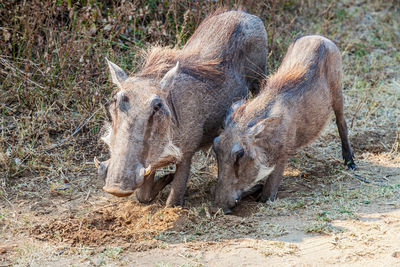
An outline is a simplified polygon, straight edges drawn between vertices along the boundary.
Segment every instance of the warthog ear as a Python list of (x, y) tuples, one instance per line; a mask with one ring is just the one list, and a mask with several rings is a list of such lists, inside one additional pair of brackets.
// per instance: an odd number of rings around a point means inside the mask
[(231, 124), (232, 119), (231, 115), (232, 115), (234, 111), (242, 105), (245, 101), (244, 98), (233, 103), (228, 110), (228, 111), (225, 117), (223, 124), (223, 129), (225, 129), (230, 122)]
[(168, 73), (172, 74), (178, 72), (180, 69), (180, 63), (181, 62), (177, 61), (176, 65), (170, 70), (166, 73), (168, 74)]
[(167, 88), (170, 82), (174, 75), (175, 75), (179, 72), (180, 68), (180, 64), (178, 60), (176, 64), (176, 65), (167, 72), (164, 76), (160, 82), (160, 86), (163, 90)]
[(122, 89), (122, 85), (121, 85), (128, 77), (128, 75), (118, 66), (110, 61), (106, 58), (105, 58), (108, 64), (113, 83), (118, 86), (119, 89)]
[(248, 129), (248, 133), (254, 137), (255, 138), (263, 138), (266, 133), (270, 131), (267, 130), (272, 129), (274, 129), (278, 123), (282, 120), (282, 117), (280, 116), (272, 116), (274, 117), (270, 117), (263, 119), (261, 119), (254, 124), (256, 125), (254, 125)]

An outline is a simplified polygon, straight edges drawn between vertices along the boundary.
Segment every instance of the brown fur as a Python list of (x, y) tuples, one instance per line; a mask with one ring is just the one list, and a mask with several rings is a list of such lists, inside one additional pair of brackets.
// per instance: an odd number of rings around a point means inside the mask
[(308, 69), (308, 65), (298, 63), (293, 66), (289, 69), (283, 68), (279, 68), (277, 72), (273, 76), (267, 80), (267, 84), (265, 86), (265, 90), (270, 90), (274, 92), (278, 93), (294, 86), (300, 82), (300, 81), (305, 79), (305, 75)]
[[(319, 56), (316, 51), (321, 48), (318, 42), (313, 42), (309, 48), (314, 55), (314, 57), (308, 57), (307, 59), (308, 54), (304, 54), (296, 55), (296, 60), (291, 60), (291, 56), (288, 52), (285, 56), (282, 64), (278, 69), (275, 74), (270, 77), (263, 86), (264, 90), (270, 90), (276, 92), (280, 92), (288, 89), (298, 85), (302, 81), (306, 79), (307, 72), (311, 72), (313, 70), (310, 70), (312, 64), (318, 64)], [(292, 50), (295, 43), (294, 43), (289, 46), (288, 51)]]
[(227, 211), (236, 204), (240, 197), (267, 177), (260, 198), (263, 201), (275, 199), (287, 158), (297, 150), (313, 141), (324, 127), (328, 120), (332, 109), (336, 116), (336, 121), (341, 139), (343, 156), (346, 165), (350, 168), (355, 169), (351, 147), (347, 134), (347, 128), (343, 113), (343, 100), (341, 88), (341, 58), (339, 49), (329, 40), (320, 36), (307, 36), (300, 39), (290, 46), (286, 55), (278, 71), (264, 83), (262, 93), (254, 99), (243, 104), (234, 111), (224, 132), (214, 142), (214, 146), (218, 159), (218, 175), (219, 179), (215, 197), (217, 204)]
[(179, 52), (179, 50), (171, 48), (165, 47), (154, 46), (147, 50), (143, 51), (142, 57), (146, 58), (141, 68), (141, 70), (138, 74), (138, 76), (145, 77), (149, 77), (160, 78), (164, 76), (166, 72), (172, 68), (176, 63)]
[[(221, 7), (219, 8), (218, 8), (213, 12), (208, 15), (207, 16), (202, 22), (197, 29), (190, 38), (189, 37), (188, 43), (192, 42), (195, 39), (202, 39), (202, 36), (199, 36), (199, 33), (205, 32), (209, 29), (205, 29), (205, 28), (210, 26), (210, 20), (221, 14), (230, 11), (225, 7)], [(231, 27), (231, 24), (227, 24), (230, 26), (228, 30), (224, 31), (224, 36), (220, 37), (225, 37), (223, 41), (226, 41), (227, 38), (230, 37), (234, 27)], [(222, 24), (220, 28), (223, 28)], [(241, 10), (236, 10), (239, 11)]]
[[(237, 111), (233, 115), (236, 120), (247, 121), (251, 118), (257, 116), (258, 112), (263, 112), (264, 108), (279, 94), (297, 87), (301, 84), (309, 84), (313, 82), (312, 76), (316, 74), (311, 69), (312, 65), (320, 64), (317, 51), (320, 47), (317, 42), (314, 42), (310, 48), (309, 48), (316, 57), (304, 58), (304, 54), (300, 55), (295, 61), (288, 58), (290, 54), (288, 53), (284, 56), (283, 62), (276, 72), (267, 79), (262, 82), (262, 91), (258, 97), (240, 106)], [(289, 52), (293, 48), (294, 44), (291, 44), (288, 49)]]
[[(189, 75), (193, 75), (198, 77), (201, 79), (211, 79), (217, 81), (221, 81), (222, 63), (226, 55), (223, 53), (215, 53), (216, 51), (211, 50), (209, 55), (205, 58), (199, 56), (199, 52), (203, 43), (199, 42), (197, 45), (188, 47), (189, 49), (185, 46), (184, 49), (180, 50), (176, 48), (172, 48), (155, 46), (143, 52), (143, 57), (146, 59), (138, 76), (149, 77), (147, 76), (160, 78), (179, 61), (182, 69), (186, 70)], [(210, 32), (210, 29), (203, 29), (210, 26), (208, 22), (216, 16), (228, 11), (226, 8), (219, 8), (206, 17), (194, 34), (188, 39), (188, 44), (204, 37), (199, 35), (199, 33), (206, 32), (209, 34), (215, 34), (215, 32)], [(219, 25), (215, 28), (216, 32), (222, 28), (227, 28), (223, 31), (218, 31), (223, 34), (218, 36), (220, 40), (219, 47), (227, 46), (235, 28), (236, 24), (230, 22), (225, 25)], [(237, 19), (234, 15), (232, 19)]]
[(211, 79), (217, 81), (221, 81), (221, 64), (224, 59), (220, 58), (207, 60), (197, 59), (195, 51), (190, 51), (183, 53), (179, 50), (170, 48), (156, 47), (152, 47), (149, 51), (144, 53), (144, 55), (147, 59), (144, 63), (142, 69), (138, 74), (139, 77), (150, 77), (161, 78), (179, 61), (182, 70), (189, 74), (200, 78), (201, 79)]
[(158, 79), (163, 77), (179, 60), (181, 71), (189, 75), (196, 77), (201, 80), (208, 80), (220, 85), (223, 80), (222, 76), (223, 69), (222, 65), (223, 59), (219, 58), (207, 60), (197, 59), (196, 54), (192, 51), (189, 53), (182, 53), (178, 50), (167, 48), (153, 47), (147, 55), (148, 59), (144, 62), (143, 69), (138, 73), (138, 77), (144, 77), (148, 78), (151, 77)]

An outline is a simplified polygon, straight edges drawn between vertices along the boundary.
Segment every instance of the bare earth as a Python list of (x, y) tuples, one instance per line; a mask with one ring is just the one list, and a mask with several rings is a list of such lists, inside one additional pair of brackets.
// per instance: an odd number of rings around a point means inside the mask
[[(83, 266), (112, 266), (119, 265), (142, 266), (260, 266), (267, 264), (271, 266), (304, 265), (311, 266), (343, 265), (360, 266), (393, 266), (400, 265), (400, 211), (386, 204), (368, 207), (368, 212), (359, 214), (359, 220), (338, 220), (332, 222), (332, 226), (340, 228), (344, 232), (326, 235), (308, 234), (299, 229), (304, 223), (302, 216), (285, 216), (274, 222), (286, 228), (288, 234), (275, 238), (236, 238), (230, 239), (228, 234), (225, 238), (215, 241), (183, 242), (176, 244), (166, 244), (144, 251), (132, 251), (129, 247), (125, 250), (117, 249), (122, 247), (107, 246), (103, 249), (97, 247), (87, 248), (83, 247), (73, 248), (56, 246), (41, 243), (29, 237), (17, 238), (7, 238), (1, 246), (2, 266), (6, 266), (11, 263), (10, 259), (17, 257), (17, 265), (48, 266), (60, 265)], [(382, 212), (371, 213), (371, 209)]]
[[(346, 171), (334, 157), (316, 166), (307, 157), (312, 152), (322, 157), (322, 145), (330, 138), (329, 131), (335, 127), (333, 123), (320, 139), (312, 146), (297, 155), (285, 172), (285, 181), (279, 193), (280, 198), (274, 203), (260, 204), (249, 198), (236, 208), (233, 215), (226, 216), (212, 206), (210, 189), (216, 180), (210, 177), (201, 183), (196, 178), (197, 173), (207, 177), (215, 172), (215, 162), (211, 159), (204, 159), (207, 153), (199, 153), (197, 161), (192, 170), (192, 179), (185, 208), (164, 209), (163, 205), (168, 192), (164, 192), (153, 205), (141, 205), (134, 200), (114, 198), (101, 191), (102, 181), (96, 181), (94, 175), (78, 181), (82, 184), (71, 183), (71, 189), (65, 190), (39, 188), (24, 196), (9, 202), (2, 202), (3, 216), (1, 222), (2, 229), (0, 250), (1, 266), (15, 265), (20, 266), (121, 266), (265, 266), (310, 265), (393, 266), (400, 265), (400, 178), (397, 158), (388, 159), (387, 154), (365, 152), (358, 156), (358, 172)], [(27, 188), (36, 188), (33, 179)], [(303, 170), (295, 168), (297, 164), (303, 166)], [(366, 181), (357, 180), (355, 174)], [(35, 193), (43, 190), (40, 197)], [(335, 178), (326, 178), (327, 173)], [(208, 183), (206, 190), (201, 186)]]

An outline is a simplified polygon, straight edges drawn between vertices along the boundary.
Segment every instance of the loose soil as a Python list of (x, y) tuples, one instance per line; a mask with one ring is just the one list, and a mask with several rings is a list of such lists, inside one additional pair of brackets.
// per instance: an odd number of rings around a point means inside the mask
[[(1, 208), (9, 214), (1, 220), (3, 242), (0, 246), (1, 265), (21, 265), (46, 266), (63, 265), (86, 266), (112, 266), (116, 265), (143, 266), (225, 266), (302, 265), (393, 265), (400, 264), (400, 174), (397, 161), (369, 151), (359, 152), (358, 172), (345, 171), (341, 161), (334, 158), (322, 163), (309, 165), (307, 159), (311, 151), (321, 151), (312, 157), (323, 156), (321, 144), (329, 143), (332, 137), (325, 133), (315, 144), (301, 152), (292, 160), (285, 172), (285, 178), (279, 192), (279, 199), (273, 203), (262, 204), (249, 197), (236, 208), (233, 215), (223, 215), (221, 211), (213, 207), (211, 201), (211, 189), (215, 182), (215, 161), (211, 158), (206, 162), (206, 153), (198, 153), (195, 160), (204, 164), (194, 164), (192, 171), (193, 180), (189, 186), (186, 204), (183, 208), (164, 208), (168, 188), (150, 205), (139, 204), (134, 198), (118, 199), (101, 191), (102, 182), (89, 175), (85, 178), (86, 186), (78, 187), (73, 180), (69, 191), (42, 188), (40, 199), (28, 192)], [(208, 189), (199, 190), (200, 183), (195, 180), (200, 172)], [(356, 174), (370, 183), (354, 178)], [(335, 128), (332, 124), (327, 132)], [(86, 193), (79, 189), (88, 188)], [(297, 163), (304, 169), (297, 169)], [(357, 146), (357, 139), (353, 143)]]

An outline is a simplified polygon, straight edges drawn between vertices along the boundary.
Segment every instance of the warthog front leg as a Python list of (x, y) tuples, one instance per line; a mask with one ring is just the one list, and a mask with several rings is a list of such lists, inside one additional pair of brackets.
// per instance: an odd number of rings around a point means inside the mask
[(184, 202), (184, 196), (186, 189), (187, 181), (190, 173), (191, 159), (193, 154), (186, 154), (185, 156), (184, 154), (180, 163), (176, 165), (176, 171), (172, 182), (171, 191), (168, 197), (166, 204), (167, 207), (180, 206), (182, 206)]
[(163, 190), (165, 186), (169, 184), (173, 179), (174, 175), (172, 174), (168, 174), (163, 176), (156, 180), (154, 180), (155, 173), (153, 172), (150, 176), (146, 178), (144, 183), (141, 187), (136, 190), (136, 196), (139, 202), (144, 203), (148, 203), (154, 200), (155, 198), (159, 193), (159, 192)]
[(259, 201), (263, 202), (267, 202), (268, 200), (273, 201), (275, 200), (282, 177), (283, 172), (286, 164), (286, 159), (284, 160), (279, 160), (277, 164), (276, 163), (275, 168), (273, 171), (268, 177), (264, 185)]

